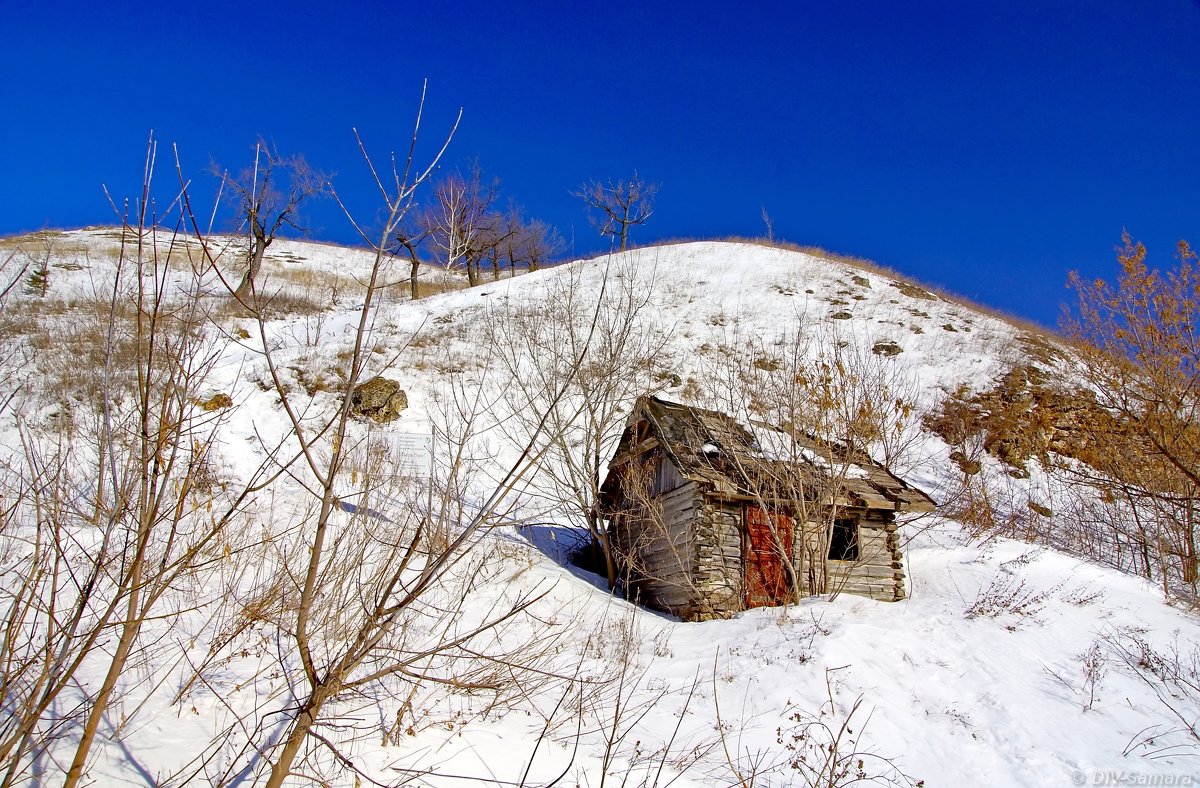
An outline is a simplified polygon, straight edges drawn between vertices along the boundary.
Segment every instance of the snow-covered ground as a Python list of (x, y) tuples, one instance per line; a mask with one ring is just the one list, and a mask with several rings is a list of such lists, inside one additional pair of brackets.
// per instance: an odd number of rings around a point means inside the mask
[[(535, 482), (480, 543), (481, 559), (470, 566), (461, 618), (472, 621), (528, 593), (542, 596), (492, 644), (497, 651), (537, 651), (542, 678), (504, 696), (426, 683), (411, 697), (405, 688), (345, 699), (321, 733), (358, 767), (383, 784), (470, 785), (482, 780), (505, 784), (599, 784), (657, 785), (804, 785), (808, 766), (849, 719), (838, 748), (875, 780), (923, 781), (926, 786), (1186, 784), (1200, 771), (1194, 726), (1200, 718), (1195, 670), (1200, 627), (1193, 612), (1173, 606), (1145, 581), (1047, 549), (1005, 539), (972, 544), (958, 523), (930, 515), (903, 526), (910, 597), (892, 604), (845, 595), (741, 614), (730, 620), (688, 624), (631, 605), (605, 591), (603, 580), (563, 562), (564, 545), (579, 537), (538, 500)], [(809, 337), (811, 353), (837, 341), (886, 361), (914, 392), (919, 413), (962, 385), (984, 388), (1018, 359), (1026, 330), (873, 272), (783, 249), (747, 244), (700, 242), (644, 249), (409, 301), (400, 263), (373, 325), (367, 375), (386, 374), (405, 388), (410, 408), (386, 431), (421, 434), (445, 429), (447, 405), (477, 394), (484, 406), (470, 460), (478, 474), (464, 495), (479, 500), (519, 453), (505, 428), (513, 408), (509, 382), (485, 350), (495, 324), (568, 291), (593, 304), (604, 280), (646, 297), (649, 330), (662, 340), (663, 394), (686, 399), (710, 387), (713, 359)], [(282, 677), (295, 662), (267, 616), (230, 643), (215, 644), (219, 656), (190, 684), (185, 680), (214, 645), (216, 615), (182, 591), (165, 606), (173, 615), (123, 681), (124, 696), (102, 730), (89, 778), (98, 784), (154, 784), (179, 773), (253, 783), (281, 726), (290, 698)], [(267, 259), (268, 275), (282, 293), (314, 288), (329, 300), (322, 308), (285, 311), (267, 324), (266, 339), (280, 359), (283, 379), (314, 414), (328, 414), (340, 399), (337, 372), (358, 322), (355, 282), (371, 264), (365, 252), (282, 240)], [(213, 312), (224, 345), (206, 386), (234, 402), (217, 437), (221, 473), (236, 481), (262, 462), (265, 447), (290, 430), (248, 318)], [(86, 230), (58, 235), (46, 293), (17, 292), (6, 305), (10, 314), (45, 312), (36, 331), (67, 326), (79, 310), (47, 310), (49, 302), (82, 301), (99, 292), (115, 267), (113, 230)], [(44, 432), (52, 428), (59, 392), (38, 384), (43, 372), (33, 358), (22, 373), (25, 384), (0, 433), (9, 458), (20, 454), (15, 419)], [(920, 432), (904, 473), (938, 499), (962, 478), (942, 440)], [(287, 514), (304, 507), (303, 479), (284, 479), (255, 502), (243, 527), (288, 533)], [(39, 781), (53, 785), (72, 736), (69, 732), (34, 765)], [(1044, 495), (1047, 483), (1034, 468), (1030, 479), (1013, 479), (991, 466), (986, 471), (1018, 496)], [(229, 586), (247, 594), (264, 578), (230, 558)], [(317, 752), (333, 784), (357, 784), (347, 765)], [(1163, 655), (1176, 655), (1184, 677), (1174, 685), (1151, 667)], [(95, 690), (101, 674), (84, 669), (79, 694)], [(883, 343), (901, 351), (882, 358), (869, 352)], [(282, 565), (264, 550), (263, 565)]]

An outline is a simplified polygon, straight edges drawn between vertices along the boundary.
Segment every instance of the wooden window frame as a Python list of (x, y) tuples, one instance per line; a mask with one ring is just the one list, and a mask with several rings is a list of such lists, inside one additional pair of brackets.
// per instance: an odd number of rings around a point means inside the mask
[[(842, 563), (851, 563), (859, 561), (861, 556), (861, 526), (858, 518), (850, 517), (840, 517), (833, 520), (827, 554), (827, 560)], [(838, 535), (839, 531), (845, 533), (848, 529), (851, 537), (847, 540), (839, 540)], [(835, 556), (835, 550), (839, 545), (841, 556)]]

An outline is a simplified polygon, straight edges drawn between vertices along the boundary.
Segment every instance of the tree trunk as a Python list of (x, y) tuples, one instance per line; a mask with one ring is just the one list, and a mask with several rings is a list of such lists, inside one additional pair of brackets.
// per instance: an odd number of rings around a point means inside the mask
[(265, 788), (279, 788), (290, 774), (294, 763), (327, 698), (331, 696), (327, 685), (323, 684), (315, 688), (300, 710), (296, 718), (296, 722), (285, 741), (277, 759), (273, 764)]
[[(100, 723), (106, 712), (120, 675), (132, 650), (141, 622), (138, 611), (141, 596), (140, 591), (141, 575), (140, 565), (134, 567), (129, 601), (126, 607), (126, 617), (118, 644), (101, 687), (94, 700), (86, 721), (72, 762), (63, 784), (64, 788), (72, 788), (78, 784), (83, 775), (85, 766)], [(140, 556), (134, 559), (139, 562), (143, 560)]]
[(1198, 578), (1198, 563), (1193, 512), (1193, 508), (1190, 501), (1187, 506), (1185, 516), (1183, 570), (1183, 579), (1191, 588), (1194, 595), (1196, 591)]
[(235, 293), (238, 299), (245, 300), (250, 298), (255, 289), (255, 283), (260, 271), (268, 244), (264, 238), (255, 238), (253, 242), (249, 264), (245, 274)]
[(589, 528), (594, 538), (601, 548), (605, 561), (608, 586), (610, 590), (615, 589), (617, 578), (616, 565), (612, 549), (606, 534), (600, 526), (599, 519), (594, 509), (589, 511), (587, 516)]
[(410, 277), (410, 290), (411, 300), (415, 301), (419, 299), (419, 292), (418, 275), (419, 263), (414, 257), (411, 262)]

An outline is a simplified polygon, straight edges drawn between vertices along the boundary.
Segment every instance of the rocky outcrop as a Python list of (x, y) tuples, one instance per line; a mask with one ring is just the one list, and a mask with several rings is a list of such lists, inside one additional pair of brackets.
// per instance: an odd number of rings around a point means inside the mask
[[(1109, 419), (1088, 391), (1068, 390), (1051, 383), (1043, 370), (1035, 365), (1027, 364), (1014, 367), (986, 391), (975, 393), (961, 390), (947, 397), (939, 411), (926, 417), (924, 421), (926, 428), (943, 438), (951, 447), (965, 446), (972, 438), (982, 438), (983, 449), (990, 455), (1017, 469), (1023, 469), (1030, 459), (1047, 462), (1051, 453), (1086, 460), (1097, 425)], [(978, 473), (978, 463), (969, 461), (960, 451), (953, 457), (966, 474)]]
[(398, 382), (381, 376), (376, 376), (357, 386), (351, 394), (351, 414), (360, 418), (368, 418), (378, 423), (388, 423), (398, 418), (401, 412), (408, 407), (407, 395)]

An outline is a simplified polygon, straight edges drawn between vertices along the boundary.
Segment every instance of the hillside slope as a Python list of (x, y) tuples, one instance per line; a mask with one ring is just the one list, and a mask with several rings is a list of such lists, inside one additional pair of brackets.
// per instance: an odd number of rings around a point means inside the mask
[[(642, 610), (606, 592), (604, 581), (563, 559), (581, 535), (545, 461), (522, 478), (431, 607), (461, 601), (452, 619), (414, 618), (388, 659), (529, 599), (531, 606), (471, 647), (491, 655), (476, 684), (432, 680), (455, 663), (424, 659), (403, 674), (340, 699), (307, 754), (306, 769), (336, 785), (356, 785), (350, 764), (383, 784), (464, 785), (475, 783), (600, 785), (604, 771), (635, 784), (683, 785), (803, 784), (834, 736), (848, 772), (882, 782), (933, 786), (1098, 784), (1100, 778), (1181, 779), (1198, 772), (1200, 626), (1192, 613), (1164, 603), (1161, 591), (1144, 580), (1043, 547), (1000, 538), (974, 542), (956, 520), (930, 515), (903, 525), (910, 598), (894, 604), (841, 595), (694, 625)], [(433, 434), (435, 468), (456, 466), (455, 522), (466, 522), (521, 456), (523, 425), (538, 403), (523, 396), (542, 356), (574, 348), (530, 345), (533, 330), (572, 314), (592, 337), (606, 336), (596, 304), (635, 304), (638, 344), (624, 358), (633, 382), (676, 400), (762, 406), (728, 399), (727, 383), (748, 370), (784, 369), (798, 357), (855, 365), (911, 404), (894, 444), (898, 471), (945, 503), (964, 483), (944, 441), (920, 428), (920, 417), (962, 386), (982, 391), (1038, 347), (1055, 349), (1035, 359), (1052, 375), (1069, 376), (1074, 362), (1054, 341), (882, 274), (791, 251), (749, 244), (701, 242), (642, 249), (408, 302), (401, 286), (386, 293), (370, 326), (365, 378), (381, 373), (401, 383), (409, 405), (396, 423), (354, 422), (354, 441)], [(260, 780), (288, 711), (303, 692), (302, 675), (289, 645), (288, 592), (265, 593), (298, 572), (313, 510), (310, 475), (300, 465), (257, 491), (237, 521), (240, 535), (204, 575), (172, 587), (121, 685), (121, 701), (105, 719), (90, 777), (100, 784)], [(226, 394), (206, 455), (219, 490), (237, 489), (293, 430), (276, 385), (314, 422), (339, 407), (362, 299), (354, 287), (370, 260), (335, 247), (289, 242), (266, 264), (281, 305), (262, 325), (224, 303), (212, 276), (205, 329), (217, 348), (197, 402)], [(29, 355), (7, 355), (9, 385), (20, 384), (1, 428), (7, 482), (27, 474), (30, 443), (73, 440), (86, 479), (88, 422), (96, 396), (77, 360), (95, 356), (93, 323), (116, 265), (110, 231), (80, 231), (59, 237), (46, 288), (18, 287), (6, 303), (6, 340)], [(357, 468), (341, 481), (342, 528), (387, 529), (428, 492), (417, 478), (367, 494)], [(1052, 500), (1059, 484), (1033, 464), (1020, 479), (992, 457), (981, 456), (982, 478), (1015, 503)], [(7, 587), (20, 573), (31, 525), (12, 516), (3, 535)], [(52, 784), (74, 734), (68, 729), (39, 752), (28, 774)], [(64, 714), (100, 684), (103, 656), (88, 659), (61, 705)], [(352, 606), (371, 594), (358, 588), (337, 598)], [(585, 438), (567, 430), (564, 443), (580, 451)]]

